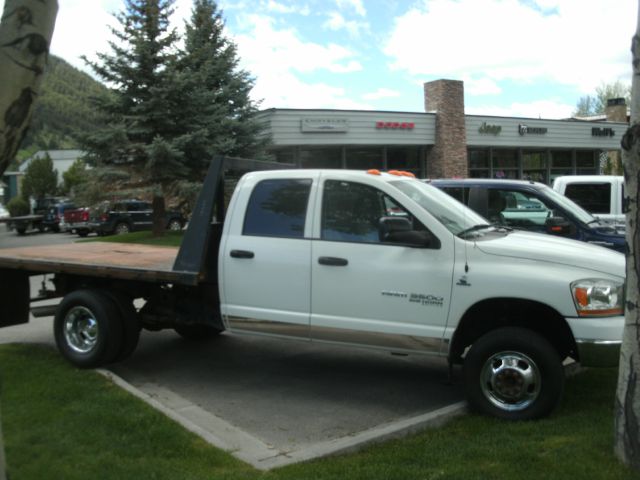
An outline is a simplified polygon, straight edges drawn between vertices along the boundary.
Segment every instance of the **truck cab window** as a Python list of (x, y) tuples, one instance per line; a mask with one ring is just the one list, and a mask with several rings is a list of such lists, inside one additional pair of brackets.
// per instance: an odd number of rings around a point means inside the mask
[(384, 217), (396, 217), (408, 219), (415, 230), (426, 230), (423, 226), (407, 211), (393, 199), (378, 189), (362, 184), (342, 181), (328, 180), (324, 185), (322, 212), (322, 229), (321, 236), (322, 240), (370, 243), (380, 243), (380, 219)]
[(601, 213), (605, 214), (611, 211), (611, 183), (577, 183), (573, 184), (568, 184), (564, 194), (590, 213)]
[(312, 182), (310, 179), (274, 179), (261, 181), (255, 186), (249, 201), (244, 222), (243, 235), (282, 237), (291, 238), (302, 238), (304, 234), (305, 221), (310, 190)]

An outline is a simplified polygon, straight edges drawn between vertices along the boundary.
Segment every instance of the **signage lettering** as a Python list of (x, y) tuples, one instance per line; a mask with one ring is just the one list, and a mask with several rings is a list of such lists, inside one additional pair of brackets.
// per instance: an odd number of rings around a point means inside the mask
[(530, 127), (526, 125), (522, 124), (518, 124), (518, 131), (520, 135), (531, 134), (546, 134), (548, 131), (548, 129), (543, 127)]
[(614, 137), (615, 135), (615, 131), (611, 128), (601, 128), (595, 127), (593, 128), (592, 129), (592, 136), (601, 137)]
[(484, 123), (479, 127), (478, 132), (481, 134), (489, 134), (496, 135), (496, 136), (500, 134), (502, 127), (498, 125), (492, 125), (485, 123), (487, 122), (482, 122)]
[(415, 122), (394, 122), (380, 121), (376, 121), (376, 129), (391, 129), (412, 130), (415, 126)]
[(302, 132), (328, 133), (347, 132), (349, 128), (349, 123), (348, 119), (332, 118), (322, 118), (315, 117), (311, 118), (305, 118), (301, 119), (301, 128)]

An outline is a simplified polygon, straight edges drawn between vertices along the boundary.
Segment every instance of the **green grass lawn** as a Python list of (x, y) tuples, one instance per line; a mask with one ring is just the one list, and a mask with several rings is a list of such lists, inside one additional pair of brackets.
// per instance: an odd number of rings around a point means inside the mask
[(569, 378), (561, 407), (548, 419), (532, 422), (510, 423), (473, 415), (457, 418), (444, 427), (366, 448), (361, 452), (289, 466), (265, 473), (256, 470), (191, 434), (138, 399), (123, 391), (95, 372), (73, 368), (52, 349), (30, 345), (0, 346), (1, 411), (10, 480), (75, 479), (362, 479), (406, 480), (415, 479), (530, 479), (534, 480), (613, 479), (637, 479), (638, 475), (619, 464), (612, 454), (613, 402), (617, 376), (615, 369), (593, 369)]

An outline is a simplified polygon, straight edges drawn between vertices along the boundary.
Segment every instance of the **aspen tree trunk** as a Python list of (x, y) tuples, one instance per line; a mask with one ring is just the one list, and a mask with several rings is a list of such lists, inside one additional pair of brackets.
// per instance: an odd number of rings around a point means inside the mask
[(632, 67), (633, 71), (630, 126), (622, 140), (622, 155), (625, 183), (625, 203), (629, 205), (626, 214), (626, 240), (628, 248), (626, 263), (626, 296), (625, 323), (620, 360), (618, 384), (615, 408), (615, 432), (614, 449), (617, 456), (626, 464), (640, 472), (640, 297), (639, 293), (640, 259), (640, 194), (639, 190), (640, 176), (640, 11), (639, 8), (636, 32), (632, 40)]
[[(14, 157), (27, 130), (48, 57), (49, 47), (53, 33), (58, 7), (58, 0), (6, 0), (0, 21), (0, 176), (4, 173)], [(6, 465), (0, 415), (0, 480), (6, 480)]]
[(57, 0), (6, 0), (0, 23), (0, 175), (4, 172), (14, 157), (27, 130), (48, 57), (50, 41), (53, 33), (58, 6)]

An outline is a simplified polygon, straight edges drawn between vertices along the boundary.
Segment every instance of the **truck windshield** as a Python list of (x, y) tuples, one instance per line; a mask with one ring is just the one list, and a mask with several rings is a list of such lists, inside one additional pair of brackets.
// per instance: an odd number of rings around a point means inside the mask
[(596, 218), (570, 199), (549, 187), (545, 186), (540, 189), (541, 194), (547, 197), (562, 207), (567, 211), (571, 213), (580, 221), (586, 224), (589, 224), (597, 221)]
[(418, 181), (391, 181), (390, 184), (409, 197), (437, 219), (451, 232), (455, 235), (457, 235), (464, 231), (481, 225), (485, 225), (489, 226), (489, 223), (481, 216), (439, 189)]

